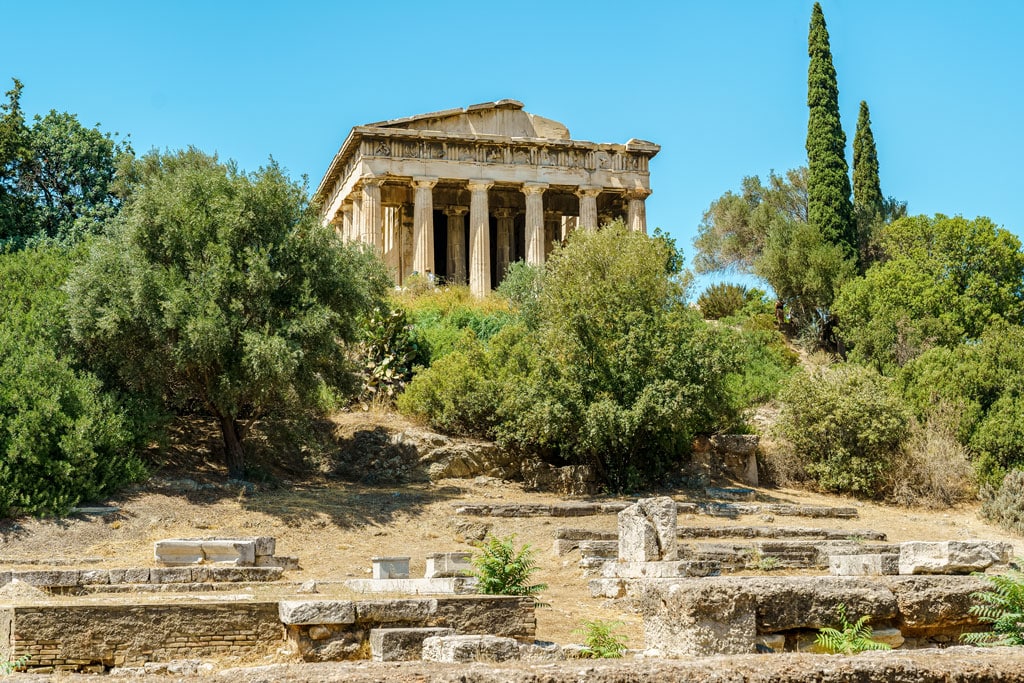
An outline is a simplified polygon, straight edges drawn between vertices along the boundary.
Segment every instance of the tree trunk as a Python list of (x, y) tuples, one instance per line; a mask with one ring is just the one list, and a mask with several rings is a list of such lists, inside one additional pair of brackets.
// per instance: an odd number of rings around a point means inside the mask
[(241, 441), (241, 431), (238, 422), (230, 416), (219, 416), (220, 423), (225, 449), (225, 460), (228, 470), (228, 478), (233, 479), (244, 479), (244, 454)]

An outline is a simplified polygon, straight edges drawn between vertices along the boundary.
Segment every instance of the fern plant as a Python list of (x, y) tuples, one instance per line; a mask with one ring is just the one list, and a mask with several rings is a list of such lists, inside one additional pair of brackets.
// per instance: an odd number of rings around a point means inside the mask
[(586, 657), (595, 658), (621, 658), (627, 649), (626, 642), (628, 638), (624, 635), (616, 633), (617, 629), (623, 625), (621, 621), (608, 621), (599, 619), (584, 621), (580, 628), (572, 631), (583, 636), (585, 649), (583, 653)]
[[(1017, 570), (1011, 570), (1003, 575), (980, 575), (993, 585), (987, 590), (973, 593), (972, 598), (977, 602), (969, 608), (969, 613), (978, 617), (980, 621), (991, 624), (991, 630), (982, 632), (962, 634), (961, 640), (969, 644), (988, 646), (1017, 646), (1024, 645), (1024, 572)], [(1017, 566), (1024, 566), (1024, 558), (1017, 558)]]
[(839, 628), (833, 628), (827, 627), (820, 629), (815, 641), (816, 645), (830, 654), (856, 654), (864, 651), (879, 650), (891, 650), (890, 645), (872, 640), (872, 628), (866, 623), (870, 620), (868, 615), (863, 615), (855, 622), (851, 624), (848, 619), (845, 603), (840, 603), (837, 607), (836, 611), (839, 618)]
[[(503, 538), (488, 536), (479, 548), (480, 552), (472, 557), (471, 562), (474, 568), (472, 575), (478, 579), (478, 591), (483, 594), (526, 596), (535, 597), (549, 586), (543, 583), (530, 584), (531, 577), (538, 569), (531, 547), (527, 544), (517, 550), (514, 544), (514, 535)], [(538, 606), (544, 605), (538, 602)]]

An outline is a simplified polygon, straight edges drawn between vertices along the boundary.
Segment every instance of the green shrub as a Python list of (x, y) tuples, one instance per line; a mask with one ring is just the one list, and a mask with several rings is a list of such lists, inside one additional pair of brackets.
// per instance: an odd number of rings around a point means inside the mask
[(908, 430), (909, 415), (900, 398), (890, 390), (890, 382), (868, 368), (850, 365), (839, 365), (798, 372), (787, 383), (780, 396), (783, 405), (778, 426), (781, 435), (792, 444), (797, 454), (805, 460), (807, 471), (815, 477), (820, 487), (829, 491), (851, 493), (864, 496), (876, 496), (884, 492), (885, 474), (892, 466)]
[(848, 621), (845, 603), (841, 603), (837, 607), (837, 614), (839, 618), (839, 624), (838, 628), (827, 627), (820, 629), (815, 641), (815, 645), (831, 654), (856, 654), (864, 651), (883, 650), (891, 650), (890, 645), (872, 640), (872, 628), (868, 626), (869, 616), (865, 614), (852, 624)]
[(617, 629), (623, 625), (621, 621), (608, 621), (599, 619), (584, 621), (580, 628), (573, 630), (574, 633), (582, 635), (585, 647), (584, 654), (591, 658), (621, 658), (627, 649), (626, 641), (628, 640), (626, 636), (616, 633)]
[(764, 300), (765, 291), (731, 283), (717, 283), (709, 286), (697, 299), (697, 305), (705, 319), (717, 320), (735, 315), (750, 307), (750, 312), (756, 312), (765, 307)]
[[(1011, 570), (1004, 574), (996, 575), (980, 575), (992, 585), (988, 590), (973, 593), (972, 598), (977, 602), (969, 608), (970, 614), (976, 616), (984, 623), (991, 624), (991, 630), (983, 632), (962, 634), (961, 639), (970, 644), (990, 646), (1024, 646), (1024, 572), (1017, 570)], [(1018, 565), (1024, 565), (1024, 558), (1017, 558)]]
[(82, 501), (98, 497), (142, 476), (143, 467), (133, 452), (138, 440), (135, 423), (94, 375), (82, 369), (66, 334), (63, 285), (75, 253), (56, 248), (30, 248), (0, 256), (0, 306), (5, 322), (0, 328), (0, 518), (12, 513), (59, 514)]
[(518, 549), (514, 546), (515, 536), (500, 538), (489, 535), (481, 545), (478, 553), (473, 556), (471, 561), (474, 568), (472, 575), (478, 579), (478, 589), (481, 594), (522, 596), (535, 597), (541, 592), (547, 589), (547, 583), (530, 584), (531, 578), (538, 569), (531, 547), (527, 544)]
[(982, 490), (982, 498), (981, 515), (1004, 528), (1019, 535), (1024, 535), (1024, 469), (1014, 469), (1009, 472), (998, 487), (987, 485)]
[(772, 326), (765, 330), (760, 324), (760, 316), (737, 321), (736, 328), (722, 332), (733, 337), (732, 345), (739, 369), (727, 376), (727, 386), (736, 403), (738, 410), (761, 404), (776, 398), (786, 380), (793, 372), (800, 358), (786, 343), (784, 336)]
[(480, 300), (473, 297), (466, 286), (447, 286), (447, 287), (417, 291), (407, 290), (396, 297), (396, 304), (406, 312), (414, 336), (420, 345), (421, 361), (426, 365), (433, 363), (450, 353), (458, 346), (466, 330), (471, 330), (478, 339), (485, 341), (491, 338), (507, 325), (515, 321), (517, 316), (510, 312), (508, 302), (498, 297), (490, 297)]

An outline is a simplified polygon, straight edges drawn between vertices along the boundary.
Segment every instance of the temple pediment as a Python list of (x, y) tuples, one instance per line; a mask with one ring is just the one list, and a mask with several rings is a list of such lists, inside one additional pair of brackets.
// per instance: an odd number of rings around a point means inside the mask
[(365, 127), (402, 129), (464, 135), (495, 135), (509, 137), (570, 140), (569, 129), (562, 123), (526, 112), (521, 102), (509, 98), (493, 102), (485, 103), (369, 124)]

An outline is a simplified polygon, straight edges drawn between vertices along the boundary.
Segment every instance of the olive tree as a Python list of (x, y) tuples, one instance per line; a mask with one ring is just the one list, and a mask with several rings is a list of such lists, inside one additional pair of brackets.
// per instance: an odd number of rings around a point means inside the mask
[(97, 238), (85, 263), (72, 274), (68, 284), (71, 333), (93, 363), (132, 391), (149, 393), (170, 407), (201, 411), (216, 418), (222, 431), (229, 477), (244, 476), (243, 436), (247, 421), (281, 409), (315, 407), (325, 387), (344, 389), (351, 385), (344, 344), (356, 336), (358, 316), (380, 301), (388, 281), (376, 257), (358, 247), (342, 245), (330, 229), (322, 226), (307, 201), (305, 188), (289, 180), (274, 162), (251, 174), (193, 149), (175, 153), (146, 155), (134, 170), (135, 188), (106, 237)]

